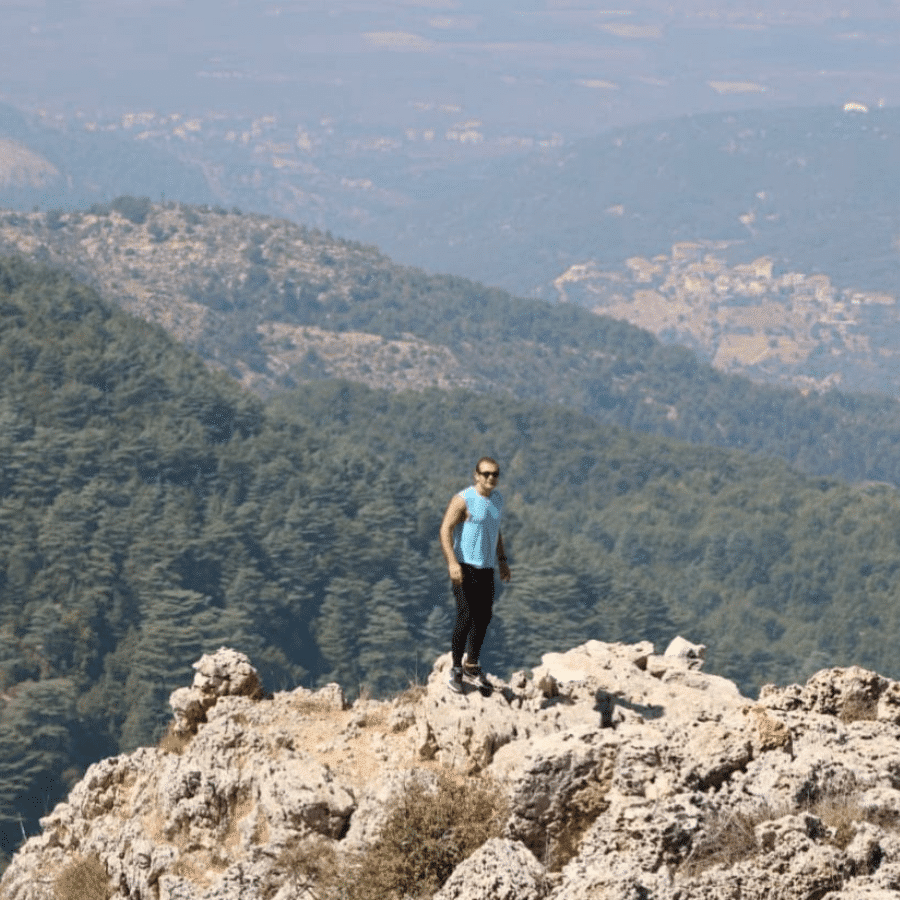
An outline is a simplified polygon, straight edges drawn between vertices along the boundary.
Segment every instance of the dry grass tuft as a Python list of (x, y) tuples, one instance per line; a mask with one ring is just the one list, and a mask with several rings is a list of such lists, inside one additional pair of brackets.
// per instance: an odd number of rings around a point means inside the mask
[(357, 725), (362, 728), (384, 728), (386, 724), (389, 713), (389, 709), (382, 703), (377, 705), (373, 705), (361, 712), (354, 720)]
[(296, 894), (318, 900), (417, 900), (431, 897), (443, 884), (457, 865), (491, 837), (499, 836), (507, 816), (505, 801), (496, 785), (481, 778), (469, 778), (444, 773), (439, 776), (437, 790), (430, 790), (412, 779), (404, 793), (394, 801), (380, 836), (374, 844), (359, 856), (341, 859), (332, 841), (319, 837), (307, 838), (282, 853), (278, 861)]
[(174, 729), (174, 722), (170, 722), (162, 736), (157, 747), (165, 752), (177, 755), (181, 755), (184, 751), (190, 742), (192, 735), (178, 734)]
[(337, 855), (330, 841), (324, 838), (316, 836), (304, 840), (290, 848), (283, 851), (275, 864), (287, 875), (297, 896), (312, 896), (318, 898), (337, 898), (342, 896), (342, 878), (339, 868)]
[(107, 870), (99, 856), (95, 853), (90, 855), (77, 858), (67, 865), (57, 877), (54, 886), (54, 893), (57, 900), (108, 900), (111, 895)]
[(767, 804), (762, 804), (751, 812), (715, 811), (707, 821), (704, 835), (694, 846), (681, 867), (683, 873), (690, 878), (716, 865), (732, 866), (755, 855), (760, 849), (755, 833), (756, 826), (763, 822), (775, 819), (787, 814), (787, 810), (774, 808)]
[(407, 897), (429, 897), (441, 887), (457, 865), (488, 840), (500, 834), (508, 814), (505, 802), (499, 789), (486, 779), (460, 776), (441, 773), (436, 790), (432, 792), (414, 780), (394, 804), (379, 838), (356, 862), (343, 889), (345, 893), (332, 893), (324, 896), (349, 900), (402, 900)]
[(890, 810), (868, 808), (861, 801), (857, 790), (846, 790), (827, 793), (808, 806), (789, 808), (785, 807), (777, 808), (764, 803), (751, 813), (716, 812), (707, 820), (702, 838), (696, 843), (681, 868), (683, 874), (690, 877), (716, 865), (729, 867), (760, 852), (761, 848), (755, 834), (756, 827), (763, 822), (777, 819), (790, 814), (807, 813), (819, 820), (829, 833), (827, 841), (843, 850), (853, 841), (860, 823), (867, 822), (891, 831), (900, 831), (900, 813)]
[(877, 710), (878, 706), (877, 699), (863, 696), (850, 696), (843, 704), (840, 710), (838, 718), (845, 723), (850, 723), (856, 721), (872, 721), (877, 720)]
[(866, 822), (888, 830), (896, 831), (900, 830), (900, 814), (892, 810), (878, 810), (865, 807), (854, 793), (835, 793), (826, 795), (812, 805), (809, 811), (833, 832), (829, 842), (844, 850), (853, 840), (859, 823)]
[(333, 708), (328, 702), (321, 699), (313, 698), (304, 698), (291, 700), (291, 711), (300, 716), (317, 716), (334, 711)]
[(856, 832), (856, 823), (864, 819), (864, 813), (858, 803), (845, 797), (841, 798), (832, 795), (822, 799), (811, 807), (810, 812), (821, 820), (824, 825), (833, 830), (833, 835), (831, 842), (839, 848), (844, 849), (850, 844)]
[(415, 705), (425, 697), (427, 693), (427, 688), (424, 684), (410, 683), (410, 685), (396, 697), (396, 701), (397, 705)]

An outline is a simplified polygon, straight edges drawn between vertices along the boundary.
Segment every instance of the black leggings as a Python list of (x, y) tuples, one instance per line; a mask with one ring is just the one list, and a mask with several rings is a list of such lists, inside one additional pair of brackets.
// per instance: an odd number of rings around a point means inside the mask
[(452, 664), (456, 667), (461, 666), (464, 648), (469, 662), (478, 661), (488, 625), (491, 620), (494, 595), (494, 570), (474, 567), (462, 562), (463, 581), (461, 585), (452, 585), (457, 607), (457, 617), (452, 638)]

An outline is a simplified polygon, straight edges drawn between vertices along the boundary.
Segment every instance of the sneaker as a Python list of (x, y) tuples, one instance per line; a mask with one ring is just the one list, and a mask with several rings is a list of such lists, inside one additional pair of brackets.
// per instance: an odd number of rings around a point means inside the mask
[(480, 687), (489, 687), (490, 685), (480, 665), (476, 663), (473, 664), (466, 662), (463, 667), (463, 676), (465, 680)]
[(451, 667), (448, 679), (448, 685), (450, 689), (457, 693), (463, 693), (463, 684), (462, 675), (463, 671), (461, 667)]

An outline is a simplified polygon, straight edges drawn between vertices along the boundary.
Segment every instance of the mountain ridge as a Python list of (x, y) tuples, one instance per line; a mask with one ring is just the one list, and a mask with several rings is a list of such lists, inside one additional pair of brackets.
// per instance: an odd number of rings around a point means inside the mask
[[(25, 150), (47, 161), (30, 169), (48, 182), (39, 188), (0, 194), (0, 203), (20, 209), (85, 210), (122, 192), (252, 209), (348, 235), (432, 272), (451, 272), (525, 296), (571, 300), (648, 329), (666, 343), (686, 343), (706, 361), (759, 382), (895, 394), (900, 387), (895, 347), (900, 339), (900, 311), (896, 286), (900, 222), (890, 198), (900, 193), (900, 117), (896, 108), (850, 102), (843, 107), (784, 107), (686, 115), (523, 148), (506, 146), (498, 158), (467, 143), (463, 159), (439, 152), (433, 160), (405, 140), (367, 142), (331, 123), (325, 144), (275, 115), (225, 123), (213, 112), (198, 118), (133, 111), (110, 123), (45, 119), (37, 123), (12, 109), (0, 118), (0, 133), (17, 144), (6, 167), (19, 172)], [(771, 275), (748, 278), (741, 270), (769, 259)], [(697, 258), (691, 266), (681, 256), (686, 250)]]
[(688, 349), (665, 345), (644, 329), (570, 305), (521, 298), (453, 276), (435, 276), (394, 264), (376, 249), (277, 219), (218, 208), (151, 203), (147, 198), (123, 197), (87, 212), (0, 213), (0, 251), (22, 253), (68, 268), (114, 303), (159, 324), (215, 367), (224, 369), (263, 396), (325, 377), (346, 377), (379, 388), (459, 387), (566, 405), (606, 422), (698, 443), (737, 447), (784, 457), (805, 471), (857, 480), (900, 482), (900, 460), (891, 437), (900, 427), (900, 407), (888, 397), (798, 391), (761, 385), (713, 370)]

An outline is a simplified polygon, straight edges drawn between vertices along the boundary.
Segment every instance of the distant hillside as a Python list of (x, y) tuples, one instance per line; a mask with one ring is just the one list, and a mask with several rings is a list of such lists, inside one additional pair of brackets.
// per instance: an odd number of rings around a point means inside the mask
[(625, 266), (603, 267), (591, 261), (571, 266), (554, 281), (560, 298), (648, 329), (667, 343), (686, 345), (719, 370), (747, 375), (758, 382), (798, 386), (801, 390), (837, 388), (847, 391), (871, 391), (895, 395), (900, 386), (900, 293), (840, 287), (826, 274), (809, 274), (776, 268), (774, 257), (766, 256), (732, 266), (726, 264), (727, 242), (694, 241), (674, 245), (668, 253), (627, 259)]
[(164, 326), (173, 336), (265, 397), (317, 379), (340, 377), (387, 389), (463, 388), (487, 394), (563, 404), (603, 422), (705, 444), (738, 448), (780, 456), (807, 472), (900, 484), (900, 407), (891, 399), (764, 387), (711, 368), (686, 349), (664, 345), (646, 331), (575, 306), (523, 299), (452, 276), (433, 276), (395, 264), (373, 248), (347, 242), (282, 220), (225, 210), (123, 197), (87, 212), (0, 213), (0, 251), (16, 251), (63, 266), (131, 312)]
[[(583, 140), (523, 156), (515, 165), (486, 163), (465, 182), (460, 172), (454, 192), (446, 191), (430, 201), (423, 197), (420, 216), (427, 210), (431, 223), (407, 215), (404, 241), (419, 248), (421, 264), (457, 272), (525, 294), (537, 289), (552, 297), (553, 278), (573, 264), (593, 261), (602, 266), (621, 265), (628, 257), (666, 253), (679, 241), (727, 241), (726, 263), (748, 263), (759, 256), (773, 256), (777, 270), (830, 275), (839, 286), (878, 291), (896, 290), (900, 217), (895, 198), (900, 195), (900, 108), (874, 108), (866, 112), (821, 107), (739, 111), (686, 116), (612, 130)], [(454, 260), (448, 260), (447, 242), (451, 242)], [(397, 243), (382, 242), (392, 252)]]
[(24, 114), (4, 103), (0, 103), (0, 206), (24, 210), (35, 208), (81, 208), (123, 194), (145, 194), (154, 198), (175, 197), (186, 202), (215, 202), (216, 197), (209, 187), (200, 164), (182, 159), (170, 150), (133, 140), (119, 133), (103, 130), (87, 131), (81, 121), (48, 120)]
[(900, 242), (900, 108), (747, 111), (689, 116), (620, 129), (505, 164), (486, 163), (470, 178), (458, 172), (454, 189), (422, 195), (420, 217), (404, 213), (402, 235), (379, 245), (428, 267), (457, 272), (519, 293), (573, 301), (648, 329), (667, 342), (689, 345), (719, 369), (739, 372), (760, 381), (896, 394), (900, 388)]
[[(777, 270), (829, 275), (840, 289), (894, 291), (900, 217), (893, 199), (900, 193), (900, 109), (827, 106), (730, 111), (683, 116), (610, 129), (588, 138), (487, 142), (449, 141), (441, 151), (427, 142), (406, 142), (398, 131), (389, 137), (358, 122), (328, 120), (327, 127), (298, 135), (296, 121), (275, 116), (223, 118), (217, 109), (185, 126), (186, 117), (138, 113), (86, 127), (85, 120), (37, 119), (0, 104), (0, 137), (20, 142), (66, 175), (48, 187), (13, 196), (0, 187), (0, 205), (20, 209), (86, 206), (124, 193), (246, 208), (307, 223), (379, 246), (392, 257), (434, 272), (450, 272), (526, 296), (556, 297), (552, 282), (574, 264), (622, 265), (628, 257), (661, 255), (681, 241), (729, 242), (729, 265), (771, 255)], [(426, 126), (443, 135), (449, 123), (439, 117)]]

